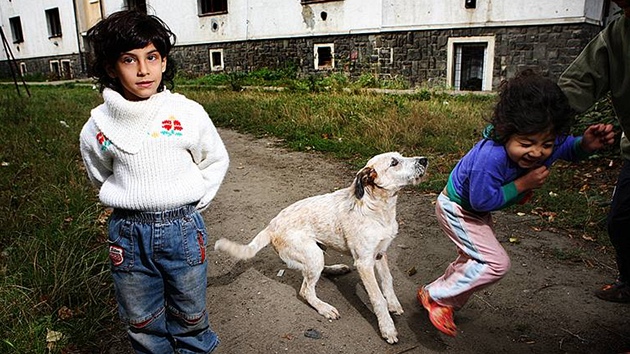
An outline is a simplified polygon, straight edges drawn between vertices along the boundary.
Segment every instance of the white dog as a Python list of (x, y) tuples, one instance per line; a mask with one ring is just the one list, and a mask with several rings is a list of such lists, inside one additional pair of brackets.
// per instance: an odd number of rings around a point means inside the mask
[[(317, 298), (315, 286), (322, 272), (340, 274), (350, 271), (349, 266), (341, 264), (325, 266), (323, 248), (328, 247), (352, 256), (377, 318), (381, 335), (390, 344), (396, 343), (398, 334), (389, 312), (399, 315), (404, 312), (394, 292), (393, 281), (387, 262), (386, 251), (399, 230), (396, 215), (397, 192), (405, 186), (419, 183), (427, 168), (428, 160), (423, 157), (404, 157), (395, 151), (374, 156), (357, 174), (352, 186), (331, 193), (310, 197), (294, 203), (283, 210), (246, 246), (222, 238), (216, 242), (214, 249), (224, 251), (239, 259), (253, 258), (262, 248), (271, 243), (280, 257), (289, 268), (301, 270), (304, 279), (299, 294), (322, 315), (329, 319), (339, 319), (339, 314), (336, 308)], [(375, 274), (375, 269), (380, 279), (380, 289)]]

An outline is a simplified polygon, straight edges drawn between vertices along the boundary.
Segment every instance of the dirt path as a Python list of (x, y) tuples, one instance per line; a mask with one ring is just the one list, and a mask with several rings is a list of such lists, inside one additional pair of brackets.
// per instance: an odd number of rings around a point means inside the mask
[[(341, 311), (341, 319), (329, 322), (297, 296), (302, 276), (287, 268), (268, 245), (251, 261), (237, 262), (225, 255), (211, 250), (215, 240), (222, 236), (246, 243), (283, 208), (304, 197), (327, 192), (350, 185), (355, 172), (342, 163), (330, 160), (319, 155), (286, 151), (271, 139), (256, 139), (227, 130), (219, 130), (231, 156), (231, 165), (224, 183), (211, 207), (204, 214), (210, 235), (208, 305), (210, 321), (222, 342), (216, 354), (267, 353), (489, 353), (617, 353), (630, 349), (630, 305), (603, 302), (592, 296), (592, 290), (615, 275), (612, 257), (584, 249), (586, 261), (563, 260), (581, 245), (567, 236), (532, 230), (527, 223), (529, 216), (516, 216), (509, 212), (496, 214), (498, 234), (513, 261), (511, 271), (501, 282), (475, 295), (455, 316), (459, 331), (456, 338), (446, 337), (435, 330), (415, 298), (417, 287), (438, 277), (455, 255), (454, 247), (438, 228), (434, 215), (434, 196), (407, 190), (400, 194), (398, 206), (399, 233), (388, 252), (396, 291), (406, 313), (394, 318), (399, 334), (399, 344), (390, 345), (380, 338), (375, 317), (369, 307), (369, 301), (356, 272), (333, 278), (323, 277), (318, 284), (318, 295)], [(340, 261), (352, 265), (351, 257), (329, 252), (327, 258), (330, 263)], [(304, 334), (315, 334), (321, 338), (311, 338)], [(511, 237), (519, 242), (508, 242)]]

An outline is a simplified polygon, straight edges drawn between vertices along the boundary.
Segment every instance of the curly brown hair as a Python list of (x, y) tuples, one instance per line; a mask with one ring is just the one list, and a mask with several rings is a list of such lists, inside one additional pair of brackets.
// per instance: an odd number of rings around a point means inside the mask
[(504, 144), (513, 134), (525, 135), (548, 131), (557, 136), (568, 135), (575, 113), (570, 106), (567, 98), (556, 83), (528, 69), (519, 73), (516, 77), (502, 82), (499, 88), (498, 100), (490, 120), (491, 128), (487, 133), (487, 137)]
[(107, 70), (114, 66), (121, 54), (131, 50), (143, 48), (152, 43), (163, 58), (168, 58), (166, 69), (162, 76), (162, 80), (158, 88), (158, 92), (162, 92), (167, 84), (170, 88), (174, 87), (174, 79), (176, 72), (175, 62), (168, 56), (176, 41), (176, 36), (162, 20), (155, 16), (132, 10), (124, 10), (112, 14), (95, 25), (87, 31), (87, 39), (92, 49), (92, 60), (89, 70), (89, 74), (96, 79), (101, 91), (106, 87), (114, 90), (122, 94), (122, 87), (118, 79), (109, 76)]

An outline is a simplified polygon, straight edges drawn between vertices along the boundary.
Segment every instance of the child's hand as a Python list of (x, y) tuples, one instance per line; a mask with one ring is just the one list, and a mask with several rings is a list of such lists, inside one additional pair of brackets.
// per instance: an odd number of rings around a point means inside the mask
[(541, 188), (549, 174), (549, 170), (544, 165), (529, 171), (524, 175), (515, 180), (514, 182), (518, 192), (520, 193), (534, 189)]
[(589, 153), (600, 149), (606, 146), (614, 143), (614, 135), (613, 126), (610, 124), (596, 124), (588, 127), (585, 131), (582, 138), (581, 145), (582, 149)]

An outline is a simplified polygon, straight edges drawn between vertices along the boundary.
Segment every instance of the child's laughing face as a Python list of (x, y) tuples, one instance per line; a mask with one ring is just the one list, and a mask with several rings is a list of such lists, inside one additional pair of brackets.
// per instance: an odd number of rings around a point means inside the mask
[(522, 168), (527, 169), (535, 168), (541, 166), (546, 159), (552, 154), (556, 136), (550, 132), (543, 132), (541, 133), (522, 135), (516, 134), (512, 135), (505, 144), (505, 148), (509, 158)]

